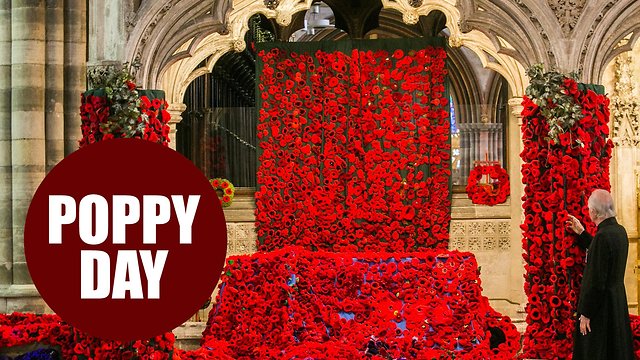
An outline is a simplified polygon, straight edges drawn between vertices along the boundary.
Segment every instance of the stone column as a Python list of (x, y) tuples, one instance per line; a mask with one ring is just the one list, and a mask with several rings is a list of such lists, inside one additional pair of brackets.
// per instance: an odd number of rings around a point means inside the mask
[(12, 53), (11, 77), (12, 81), (12, 114), (11, 125), (12, 143), (13, 245), (13, 284), (27, 284), (31, 283), (24, 255), (24, 226), (26, 215), (32, 196), (45, 175), (45, 88), (45, 9), (44, 2), (28, 0), (13, 0), (11, 9)]
[(91, 66), (107, 63), (124, 61), (125, 46), (127, 42), (125, 19), (126, 14), (124, 1), (92, 1), (89, 10), (89, 37), (91, 40), (88, 45), (89, 48), (88, 61)]
[(12, 198), (11, 141), (11, 18), (11, 0), (0, 0), (0, 7), (0, 285), (12, 284), (12, 255), (13, 251)]
[(64, 47), (64, 132), (65, 146), (64, 150), (65, 156), (78, 149), (78, 142), (81, 137), (81, 121), (79, 113), (80, 103), (81, 105), (80, 94), (86, 90), (86, 20), (87, 13), (86, 1), (82, 0), (64, 0)]
[(182, 114), (186, 109), (186, 105), (183, 103), (172, 103), (167, 110), (171, 116), (171, 120), (169, 121), (170, 131), (169, 137), (170, 139), (169, 147), (174, 150), (176, 150), (176, 127), (178, 123), (182, 120)]
[(46, 170), (47, 172), (61, 160), (64, 156), (64, 0), (46, 0), (46, 48), (45, 83), (46, 87), (45, 92), (45, 120), (46, 154)]
[(521, 113), (523, 109), (522, 102), (522, 98), (517, 97), (509, 99), (508, 103), (511, 111), (510, 111), (507, 125), (508, 147), (507, 155), (508, 169), (510, 180), (511, 234), (511, 262), (510, 266), (511, 272), (510, 297), (513, 301), (520, 302), (523, 309), (526, 302), (526, 297), (524, 293), (524, 261), (522, 257), (523, 248), (522, 245), (522, 232), (520, 228), (523, 218), (522, 197), (524, 193), (521, 178), (521, 172), (522, 162), (520, 156), (523, 146), (521, 134), (522, 117)]

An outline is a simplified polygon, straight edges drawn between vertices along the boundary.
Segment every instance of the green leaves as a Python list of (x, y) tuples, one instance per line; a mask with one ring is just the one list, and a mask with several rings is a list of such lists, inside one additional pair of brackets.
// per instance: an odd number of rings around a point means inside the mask
[(574, 85), (577, 77), (576, 73), (563, 74), (556, 71), (551, 71), (545, 72), (543, 64), (535, 64), (526, 71), (530, 79), (530, 84), (526, 89), (525, 93), (539, 108), (542, 115), (549, 125), (549, 129), (548, 140), (552, 140), (557, 144), (559, 135), (567, 131), (578, 121), (583, 117), (581, 107), (577, 103), (572, 93), (572, 89), (566, 84), (569, 79)]
[(91, 88), (104, 88), (107, 99), (110, 106), (110, 112), (107, 123), (101, 123), (101, 129), (103, 133), (119, 134), (123, 137), (128, 138), (135, 136), (143, 131), (145, 123), (140, 121), (141, 113), (139, 109), (140, 102), (134, 81), (135, 77), (130, 71), (127, 63), (120, 65), (113, 65), (97, 66), (92, 68), (87, 71), (87, 79)]

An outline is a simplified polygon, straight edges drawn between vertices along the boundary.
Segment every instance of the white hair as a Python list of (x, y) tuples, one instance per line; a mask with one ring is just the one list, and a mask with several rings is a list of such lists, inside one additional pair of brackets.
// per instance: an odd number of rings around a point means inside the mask
[(616, 215), (612, 196), (608, 191), (601, 189), (595, 189), (592, 193), (588, 200), (588, 206), (594, 211), (595, 215), (598, 219), (605, 219), (617, 216)]

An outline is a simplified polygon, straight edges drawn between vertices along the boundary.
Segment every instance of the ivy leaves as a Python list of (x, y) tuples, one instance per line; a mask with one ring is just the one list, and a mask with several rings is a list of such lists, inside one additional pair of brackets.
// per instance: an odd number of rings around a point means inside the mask
[(547, 140), (553, 140), (554, 143), (558, 143), (559, 135), (566, 132), (578, 121), (583, 118), (582, 108), (578, 103), (575, 96), (577, 93), (576, 73), (564, 74), (554, 71), (545, 72), (542, 64), (536, 64), (527, 70), (527, 74), (530, 79), (530, 84), (527, 88), (525, 93), (539, 108), (541, 114), (546, 120), (549, 125), (549, 131)]
[[(104, 88), (110, 108), (109, 121), (100, 125), (103, 133), (119, 133), (126, 137), (133, 137), (144, 130), (146, 121), (145, 114), (141, 114), (139, 109), (140, 103), (135, 83), (135, 78), (131, 72), (128, 64), (124, 64), (97, 66), (92, 68), (87, 71), (87, 77), (90, 88)], [(143, 117), (142, 121), (138, 120), (141, 116)]]

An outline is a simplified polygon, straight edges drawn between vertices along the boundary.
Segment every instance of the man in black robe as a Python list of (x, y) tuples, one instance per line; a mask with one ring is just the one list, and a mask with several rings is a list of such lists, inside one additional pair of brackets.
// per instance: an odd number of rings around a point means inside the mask
[(628, 249), (628, 238), (625, 229), (617, 223), (611, 194), (605, 190), (597, 189), (591, 195), (588, 202), (590, 219), (598, 226), (594, 237), (588, 234), (578, 220), (573, 216), (569, 215), (568, 227), (578, 234), (578, 245), (587, 250), (586, 263), (584, 271), (578, 304), (578, 320), (574, 337), (573, 360), (587, 359), (592, 360), (634, 360), (633, 346), (624, 280)]

